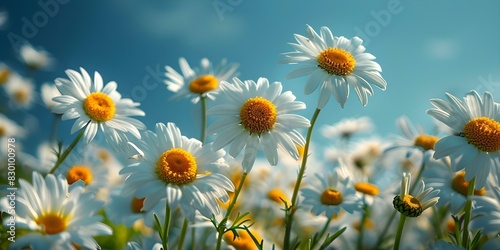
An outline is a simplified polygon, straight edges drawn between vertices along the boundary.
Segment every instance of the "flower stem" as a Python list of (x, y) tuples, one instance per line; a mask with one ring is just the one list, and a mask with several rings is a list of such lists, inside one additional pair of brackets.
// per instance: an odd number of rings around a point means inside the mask
[(49, 172), (49, 174), (53, 174), (66, 158), (69, 154), (74, 148), (83, 135), (90, 121), (81, 129), (81, 130), (77, 137), (75, 139), (70, 145), (63, 153), (57, 160), (54, 166)]
[(164, 250), (168, 250), (168, 235), (170, 227), (171, 211), (170, 207), (169, 206), (167, 202), (165, 212), (165, 218), (164, 222), (162, 242), (163, 248)]
[(56, 138), (57, 132), (58, 124), (61, 119), (61, 115), (59, 114), (55, 114), (54, 112), (53, 117), (53, 119), (51, 127), (51, 133), (49, 138), (49, 142), (50, 142), (52, 146), (52, 142), (54, 142)]
[(295, 185), (290, 207), (291, 211), (286, 214), (285, 225), (284, 249), (290, 249), (290, 242), (291, 230), (293, 221), (293, 217), (296, 210), (298, 193), (302, 179), (304, 175), (308, 156), (308, 152), (311, 138), (314, 125), (319, 114), (321, 110), (317, 108), (315, 111), (311, 120), (311, 124), (309, 128), (307, 133), (301, 165)]
[(462, 240), (462, 244), (465, 249), (469, 249), (469, 224), (471, 219), (472, 201), (470, 198), (474, 193), (475, 185), (475, 177), (473, 177), (469, 182), (468, 190), (467, 195), (467, 200), (464, 211), (465, 215), (463, 230)]
[(365, 201), (365, 199), (362, 200), (364, 201), (363, 214), (360, 223), (360, 227), (359, 232), (357, 244), (357, 249), (363, 249), (363, 235), (365, 226), (365, 222), (368, 217), (369, 213), (369, 208)]
[(246, 177), (248, 173), (244, 172), (242, 175), (240, 182), (237, 188), (229, 206), (224, 217), (217, 227), (218, 235), (216, 249), (219, 250), (221, 249), (222, 238), (224, 233), (225, 233), (227, 220), (228, 220), (233, 209), (235, 205), (240, 192), (242, 190)]
[(394, 250), (398, 250), (399, 248), (401, 238), (403, 231), (406, 218), (406, 216), (405, 215), (401, 213), (400, 215), (400, 219), (398, 225), (398, 227), (396, 233), (394, 244)]
[(188, 220), (186, 219), (185, 218), (182, 226), (180, 238), (178, 243), (177, 250), (182, 250), (187, 230), (188, 224)]
[(201, 95), (203, 96), (200, 97), (201, 101), (201, 105), (202, 111), (201, 109), (202, 115), (202, 125), (201, 136), (200, 140), (203, 144), (205, 142), (206, 132), (207, 118), (206, 113), (207, 109), (206, 100), (206, 96)]

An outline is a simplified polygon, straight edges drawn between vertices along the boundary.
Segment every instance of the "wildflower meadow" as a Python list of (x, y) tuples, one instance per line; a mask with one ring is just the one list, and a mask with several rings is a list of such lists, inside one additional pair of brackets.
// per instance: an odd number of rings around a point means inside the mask
[(415, 0), (309, 2), (289, 1), (266, 3), (244, 1), (129, 1), (79, 2), (68, 0), (42, 0), (28, 4), (0, 3), (0, 91), (3, 97), (0, 101), (0, 206), (1, 216), (0, 249), (166, 249), (287, 249), (500, 249), (500, 83), (499, 17), (500, 3), (492, 1), (476, 3), (446, 1), (433, 3)]

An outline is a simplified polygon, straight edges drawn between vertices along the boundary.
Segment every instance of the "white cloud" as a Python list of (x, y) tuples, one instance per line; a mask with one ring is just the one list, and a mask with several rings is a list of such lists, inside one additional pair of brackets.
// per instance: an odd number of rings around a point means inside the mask
[(450, 59), (457, 55), (458, 50), (459, 48), (459, 44), (454, 40), (450, 39), (438, 38), (434, 38), (436, 39), (429, 40), (424, 43), (424, 48), (426, 53), (430, 58), (435, 59)]

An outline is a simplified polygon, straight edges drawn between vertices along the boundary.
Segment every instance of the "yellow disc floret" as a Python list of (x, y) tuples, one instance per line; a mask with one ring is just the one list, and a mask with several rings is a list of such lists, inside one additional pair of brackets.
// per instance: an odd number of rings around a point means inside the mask
[(93, 120), (99, 122), (104, 122), (110, 120), (114, 117), (116, 109), (114, 101), (107, 94), (100, 92), (92, 92), (83, 102), (83, 108), (86, 114)]
[(290, 204), (290, 203), (287, 197), (287, 196), (283, 190), (277, 188), (273, 188), (275, 189), (271, 189), (267, 194), (267, 197), (271, 200), (280, 204), (284, 204), (283, 203), (284, 200), (289, 206)]
[(365, 194), (375, 196), (379, 194), (379, 190), (377, 186), (371, 183), (359, 182), (360, 183), (356, 183), (355, 186), (354, 186), (357, 191)]
[(329, 73), (329, 74), (341, 76), (347, 75), (353, 72), (355, 68), (356, 61), (352, 54), (343, 49), (337, 48), (328, 48), (322, 51), (317, 57), (318, 65), (320, 67)]
[(36, 219), (36, 223), (42, 227), (42, 232), (45, 234), (51, 234), (49, 235), (57, 234), (65, 230), (66, 228), (66, 219), (62, 216), (61, 216), (57, 214), (49, 213), (39, 217)]
[[(451, 183), (452, 188), (457, 192), (463, 195), (463, 196), (467, 196), (469, 184), (469, 182), (465, 180), (465, 172), (463, 171), (456, 174)], [(479, 190), (474, 190), (474, 195), (480, 196), (484, 196), (486, 192), (485, 188), (484, 187)]]
[(67, 181), (70, 185), (77, 181), (81, 180), (84, 181), (85, 185), (87, 185), (92, 182), (93, 178), (92, 172), (91, 171), (88, 167), (84, 166), (72, 166), (68, 171), (66, 175)]
[(195, 79), (189, 83), (189, 90), (194, 93), (201, 94), (216, 89), (218, 86), (218, 82), (217, 78), (211, 75), (202, 75)]
[(195, 157), (185, 150), (181, 148), (173, 148), (166, 151), (161, 155), (157, 161), (156, 166), (156, 173), (160, 179), (167, 183), (172, 183), (178, 185), (187, 184), (192, 182), (196, 179), (197, 171), (197, 165)]
[(11, 73), (10, 72), (8, 69), (0, 69), (0, 85), (2, 85), (6, 83)]
[(277, 120), (277, 112), (276, 108), (272, 102), (264, 98), (260, 97), (254, 97), (256, 98), (251, 98), (246, 101), (241, 108), (240, 113), (241, 124), (245, 129), (251, 133), (261, 134), (272, 130)]
[(320, 199), (322, 204), (329, 205), (338, 205), (342, 203), (343, 198), (342, 193), (336, 190), (332, 189), (327, 189), (321, 194)]
[(425, 135), (420, 135), (416, 137), (414, 141), (414, 145), (422, 148), (425, 150), (435, 149), (434, 148), (434, 146), (439, 139), (439, 138), (435, 136)]
[(480, 118), (475, 118), (466, 123), (464, 127), (464, 134), (468, 141), (475, 146), (480, 150), (486, 152), (495, 152), (500, 150), (500, 124), (499, 122), (487, 117), (478, 117)]

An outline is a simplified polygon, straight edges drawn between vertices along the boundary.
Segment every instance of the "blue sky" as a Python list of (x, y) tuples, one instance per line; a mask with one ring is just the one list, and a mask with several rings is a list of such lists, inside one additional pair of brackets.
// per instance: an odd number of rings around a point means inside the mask
[[(430, 128), (433, 119), (424, 112), (430, 108), (429, 98), (443, 98), (446, 91), (461, 97), (470, 89), (489, 90), (500, 101), (500, 14), (500, 1), (435, 1), (403, 0), (373, 1), (268, 1), (232, 0), (208, 1), (162, 1), (112, 0), (108, 1), (42, 0), (38, 1), (18, 0), (0, 2), (0, 10), (8, 13), (8, 21), (0, 30), (0, 60), (28, 77), (16, 54), (16, 43), (8, 39), (14, 35), (50, 52), (57, 62), (52, 69), (31, 75), (37, 85), (37, 92), (42, 82), (53, 82), (56, 77), (66, 77), (64, 70), (83, 68), (90, 72), (99, 71), (106, 82), (114, 80), (123, 96), (132, 97), (140, 103), (147, 116), (140, 118), (150, 129), (157, 122), (175, 122), (186, 136), (199, 137), (199, 107), (191, 104), (188, 100), (178, 101), (168, 100), (172, 95), (161, 81), (166, 64), (178, 70), (178, 57), (184, 57), (194, 66), (198, 65), (201, 58), (206, 57), (217, 64), (223, 57), (240, 64), (240, 78), (256, 80), (260, 77), (282, 82), (285, 90), (291, 90), (299, 100), (306, 102), (309, 108), (300, 114), (310, 119), (316, 104), (317, 92), (305, 97), (303, 91), (306, 78), (286, 80), (285, 75), (295, 66), (278, 64), (282, 53), (292, 51), (289, 42), (294, 42), (293, 33), (304, 34), (307, 23), (317, 30), (322, 26), (328, 26), (336, 36), (361, 36), (368, 51), (377, 57), (376, 61), (382, 66), (382, 75), (388, 83), (387, 91), (376, 89), (367, 106), (363, 107), (352, 93), (344, 109), (331, 100), (318, 119), (318, 124), (332, 124), (349, 117), (370, 116), (379, 135), (397, 133), (395, 121), (400, 115), (406, 115), (417, 124)], [(47, 138), (52, 120), (51, 115), (39, 101), (33, 108), (25, 112), (6, 111), (9, 117), (31, 127), (32, 132), (24, 142), (28, 151)], [(74, 121), (63, 121), (59, 127), (59, 135), (67, 144), (74, 138), (68, 133)], [(27, 23), (31, 23), (36, 29), (26, 32)]]

